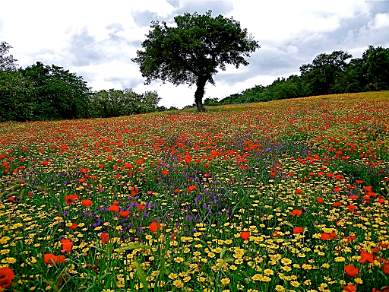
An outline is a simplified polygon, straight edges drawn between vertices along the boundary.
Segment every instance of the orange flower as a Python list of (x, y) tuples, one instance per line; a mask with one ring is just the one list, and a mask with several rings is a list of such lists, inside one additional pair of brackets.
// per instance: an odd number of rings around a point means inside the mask
[(343, 204), (342, 203), (338, 201), (336, 202), (335, 202), (331, 205), (334, 207), (339, 207)]
[(336, 237), (336, 233), (334, 232), (329, 233), (323, 232), (321, 235), (320, 239), (323, 240), (331, 240), (335, 238)]
[(87, 207), (93, 206), (91, 205), (93, 204), (92, 200), (88, 199), (83, 200), (81, 202), (82, 206)]
[(291, 213), (290, 212), (291, 216), (301, 216), (302, 214), (302, 210), (294, 209)]
[(317, 203), (322, 204), (324, 203), (324, 199), (322, 197), (318, 197), (316, 200)]
[(131, 192), (131, 196), (136, 196), (138, 193), (138, 187), (135, 186), (130, 188)]
[(155, 233), (159, 230), (161, 226), (159, 222), (155, 220), (153, 221), (149, 224), (149, 230), (154, 233)]
[(107, 232), (103, 232), (99, 234), (101, 235), (99, 236), (101, 241), (103, 244), (107, 244), (109, 242), (109, 238), (110, 238), (108, 233)]
[(304, 227), (294, 227), (293, 230), (293, 234), (299, 234), (304, 232)]
[(185, 159), (184, 159), (187, 164), (189, 164), (192, 160), (192, 156), (191, 158), (190, 154), (186, 153), (185, 155)]
[(65, 261), (65, 256), (61, 255), (57, 256), (53, 254), (49, 253), (45, 254), (44, 255), (44, 263), (48, 265), (53, 265), (57, 264), (62, 263)]
[(243, 231), (240, 233), (240, 237), (244, 240), (248, 240), (250, 236), (250, 232), (248, 231)]
[(351, 204), (350, 203), (347, 207), (347, 208), (350, 212), (354, 212), (355, 211), (357, 207), (355, 205)]
[(124, 211), (120, 211), (119, 213), (120, 217), (121, 217), (125, 218), (129, 216), (130, 212), (131, 211), (125, 210)]
[(356, 286), (352, 284), (348, 284), (348, 285), (343, 287), (343, 291), (346, 292), (355, 292), (357, 291)]
[(335, 186), (333, 190), (333, 191), (337, 193), (340, 192), (341, 188), (339, 186)]
[(356, 240), (354, 239), (356, 239), (356, 235), (354, 234), (350, 234), (349, 236), (344, 239), (349, 242)]
[(61, 252), (66, 253), (64, 252), (68, 252), (68, 253), (72, 251), (73, 246), (73, 242), (69, 239), (63, 238), (65, 239), (61, 239), (61, 245), (62, 243)]
[(169, 170), (165, 169), (164, 168), (161, 172), (162, 175), (167, 176), (169, 174)]
[(4, 288), (8, 288), (10, 287), (15, 275), (12, 269), (8, 267), (4, 267), (0, 268), (0, 290), (2, 290)]
[(389, 275), (389, 262), (385, 262), (383, 265), (382, 269), (384, 273), (384, 274)]
[(374, 261), (374, 255), (371, 253), (365, 251), (361, 251), (360, 253), (360, 257), (361, 257), (359, 260), (360, 263), (364, 263), (368, 262), (369, 263), (373, 263)]
[(73, 230), (75, 230), (78, 226), (78, 224), (74, 223), (72, 223), (72, 224), (69, 228)]
[(143, 203), (139, 204), (136, 206), (136, 207), (138, 211), (141, 211), (145, 209), (146, 205)]
[(295, 194), (302, 194), (303, 192), (304, 191), (300, 188), (298, 188), (295, 190)]
[(187, 187), (188, 192), (191, 192), (197, 189), (196, 185), (191, 185)]
[(346, 276), (352, 277), (356, 277), (358, 275), (359, 271), (359, 269), (353, 265), (345, 265), (344, 268), (344, 272), (348, 275)]
[(120, 209), (118, 205), (114, 204), (112, 205), (108, 208), (108, 211), (113, 212), (119, 212)]
[(65, 199), (65, 203), (68, 205), (70, 205), (74, 203), (78, 200), (78, 196), (75, 194), (69, 194), (71, 195), (66, 195), (64, 199)]

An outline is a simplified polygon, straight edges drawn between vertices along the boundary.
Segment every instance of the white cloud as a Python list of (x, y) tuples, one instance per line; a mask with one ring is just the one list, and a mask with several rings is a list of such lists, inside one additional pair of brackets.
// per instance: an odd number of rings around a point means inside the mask
[(372, 28), (374, 29), (389, 28), (389, 13), (379, 13), (375, 15), (373, 25), (372, 23)]
[(223, 13), (236, 19), (258, 40), (262, 47), (249, 61), (251, 65), (237, 69), (230, 67), (216, 76), (216, 86), (207, 85), (205, 97), (216, 97), (220, 98), (258, 84), (270, 84), (277, 76), (286, 76), (297, 71), (300, 64), (311, 61), (315, 54), (336, 49), (343, 49), (360, 54), (369, 44), (386, 46), (389, 42), (389, 35), (386, 31), (389, 24), (389, 14), (385, 11), (374, 11), (370, 2), (363, 0), (321, 1), (317, 0), (269, 1), (235, 0), (114, 0), (110, 1), (84, 0), (80, 1), (74, 0), (13, 0), (2, 2), (0, 13), (0, 41), (6, 41), (14, 47), (12, 53), (23, 67), (38, 61), (63, 66), (85, 77), (89, 85), (95, 89), (132, 87), (138, 91), (157, 90), (162, 99), (161, 104), (168, 106), (173, 105), (181, 107), (193, 103), (194, 88), (186, 85), (176, 86), (156, 81), (149, 85), (145, 85), (137, 66), (131, 60), (148, 30), (148, 21), (154, 17), (171, 21), (173, 16), (184, 11), (191, 11), (212, 9), (217, 13)]

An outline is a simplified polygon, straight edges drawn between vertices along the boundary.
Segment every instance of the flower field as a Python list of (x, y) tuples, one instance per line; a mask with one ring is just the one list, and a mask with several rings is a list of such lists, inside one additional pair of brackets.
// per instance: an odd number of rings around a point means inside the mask
[(128, 291), (140, 290), (237, 291), (384, 291), (389, 289), (389, 92), (335, 95), (276, 101), (267, 103), (217, 107), (200, 114), (187, 111), (158, 113), (120, 118), (0, 124), (0, 290), (21, 291)]

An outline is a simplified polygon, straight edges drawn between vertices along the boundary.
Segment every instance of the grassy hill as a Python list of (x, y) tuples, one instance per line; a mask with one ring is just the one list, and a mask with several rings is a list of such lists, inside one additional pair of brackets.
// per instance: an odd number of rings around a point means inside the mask
[(197, 291), (207, 289), (218, 291), (226, 289), (233, 291), (255, 289), (260, 291), (325, 290), (369, 291), (373, 288), (380, 289), (389, 283), (388, 224), (389, 204), (388, 190), (389, 176), (389, 91), (320, 96), (249, 104), (209, 107), (206, 113), (194, 113), (189, 110), (112, 118), (0, 124), (0, 261), (2, 268), (0, 282), (10, 286), (11, 290), (115, 291), (151, 289), (163, 291), (184, 289)]

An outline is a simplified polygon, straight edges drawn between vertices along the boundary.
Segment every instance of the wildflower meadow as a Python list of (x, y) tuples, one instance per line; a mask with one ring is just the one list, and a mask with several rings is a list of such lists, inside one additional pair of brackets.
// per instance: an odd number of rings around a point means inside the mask
[(389, 150), (389, 91), (382, 92), (320, 96), (253, 104), (210, 107), (206, 113), (195, 113), (189, 110), (147, 114), (115, 118), (16, 123), (0, 123), (0, 290), (11, 291), (273, 291), (388, 291), (389, 281)]

